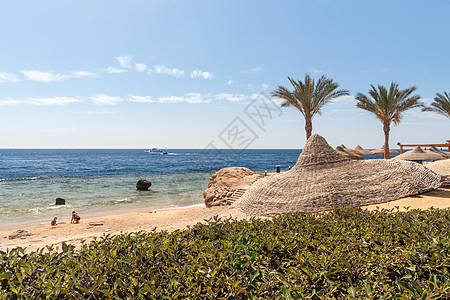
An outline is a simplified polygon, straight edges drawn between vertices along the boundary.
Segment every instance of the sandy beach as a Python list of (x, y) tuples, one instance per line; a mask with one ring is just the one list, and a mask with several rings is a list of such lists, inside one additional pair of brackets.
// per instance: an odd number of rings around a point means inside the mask
[[(34, 234), (25, 238), (11, 239), (7, 238), (18, 228), (0, 231), (0, 250), (10, 249), (18, 246), (26, 247), (29, 252), (50, 245), (61, 248), (61, 243), (64, 242), (79, 246), (82, 239), (89, 241), (105, 234), (117, 234), (123, 232), (150, 231), (154, 229), (171, 231), (184, 228), (206, 220), (214, 216), (235, 218), (239, 219), (250, 218), (250, 216), (236, 209), (227, 206), (207, 208), (202, 206), (188, 208), (156, 211), (148, 210), (129, 212), (118, 214), (105, 215), (100, 217), (89, 217), (83, 216), (79, 224), (70, 224), (70, 218), (60, 219), (57, 226), (51, 226), (49, 222), (23, 228), (19, 228)], [(434, 191), (418, 196), (405, 198), (387, 203), (363, 207), (372, 210), (379, 208), (393, 209), (397, 206), (404, 210), (406, 206), (411, 209), (446, 208), (450, 207), (450, 188), (440, 188)]]

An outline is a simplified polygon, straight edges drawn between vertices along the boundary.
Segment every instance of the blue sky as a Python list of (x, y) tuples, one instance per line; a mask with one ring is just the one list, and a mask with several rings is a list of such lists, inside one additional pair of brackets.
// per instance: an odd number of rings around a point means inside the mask
[[(313, 118), (313, 132), (323, 135), (333, 147), (342, 143), (349, 147), (378, 148), (383, 142), (382, 124), (369, 113), (356, 108), (354, 96), (359, 92), (367, 93), (371, 84), (389, 85), (391, 81), (400, 82), (400, 89), (415, 85), (424, 102), (430, 103), (436, 92), (450, 91), (450, 42), (448, 38), (450, 2), (446, 1), (229, 1), (112, 1), (15, 1), (3, 0), (0, 7), (0, 148), (203, 148), (209, 145), (218, 148), (238, 147), (261, 148), (299, 148), (305, 144), (304, 120), (299, 112), (289, 108), (267, 110), (264, 118), (260, 120), (249, 112), (263, 102), (278, 106), (279, 100), (266, 98), (279, 84), (290, 88), (287, 76), (302, 80), (306, 72), (317, 78), (324, 74), (338, 82), (341, 88), (350, 90), (352, 96), (338, 99), (324, 107), (321, 115)], [(450, 120), (433, 113), (424, 113), (416, 109), (405, 113), (402, 123), (391, 130), (391, 143), (440, 143), (449, 138)], [(247, 137), (232, 137), (233, 129), (236, 134), (246, 131)]]

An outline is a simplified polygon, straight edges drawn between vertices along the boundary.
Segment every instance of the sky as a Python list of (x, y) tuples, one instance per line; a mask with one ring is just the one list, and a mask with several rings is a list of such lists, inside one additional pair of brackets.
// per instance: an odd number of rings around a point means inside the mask
[[(355, 95), (359, 92), (367, 94), (371, 84), (388, 86), (394, 80), (402, 90), (414, 85), (423, 102), (430, 104), (437, 92), (450, 91), (450, 30), (450, 1), (337, 1), (327, 0), (305, 1), (250, 1), (172, 0), (118, 1), (114, 0), (42, 1), (2, 0), (0, 4), (0, 148), (198, 148), (270, 148), (302, 148), (305, 143), (304, 118), (293, 108), (280, 108), (280, 100), (270, 96), (278, 86), (291, 87), (287, 77), (303, 80), (306, 73), (317, 79), (324, 75), (339, 83), (340, 88), (349, 90), (352, 95), (339, 98), (323, 107), (322, 114), (313, 118), (313, 132), (324, 136), (332, 147), (342, 144), (352, 148), (359, 144), (366, 148), (379, 148), (384, 142), (383, 126), (373, 115), (356, 107)], [(435, 113), (414, 109), (404, 113), (402, 123), (391, 128), (390, 143), (441, 143), (450, 138), (450, 120)]]

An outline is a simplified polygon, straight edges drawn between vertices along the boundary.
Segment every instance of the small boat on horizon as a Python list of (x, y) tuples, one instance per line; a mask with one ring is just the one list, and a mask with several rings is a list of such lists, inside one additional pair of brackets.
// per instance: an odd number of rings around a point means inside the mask
[(161, 154), (163, 151), (160, 149), (156, 148), (152, 148), (149, 150), (144, 151), (151, 154)]
[(167, 149), (161, 150), (163, 149), (156, 148), (152, 148), (149, 150), (144, 151), (150, 154), (161, 154), (166, 155), (168, 154)]

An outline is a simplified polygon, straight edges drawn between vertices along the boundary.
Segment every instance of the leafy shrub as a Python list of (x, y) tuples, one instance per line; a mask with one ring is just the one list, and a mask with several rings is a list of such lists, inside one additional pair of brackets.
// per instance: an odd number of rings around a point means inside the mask
[(270, 219), (237, 220), (213, 218), (204, 223), (173, 232), (140, 232), (100, 237), (76, 250), (72, 245), (63, 244), (61, 249), (48, 247), (28, 254), (23, 248), (17, 248), (0, 255), (0, 296), (9, 299), (32, 299), (41, 298), (76, 299), (84, 298), (97, 299), (117, 298), (140, 299), (331, 299), (418, 299), (450, 299), (449, 251), (450, 245), (450, 210), (372, 211), (351, 208), (315, 216), (300, 214), (289, 214)]

